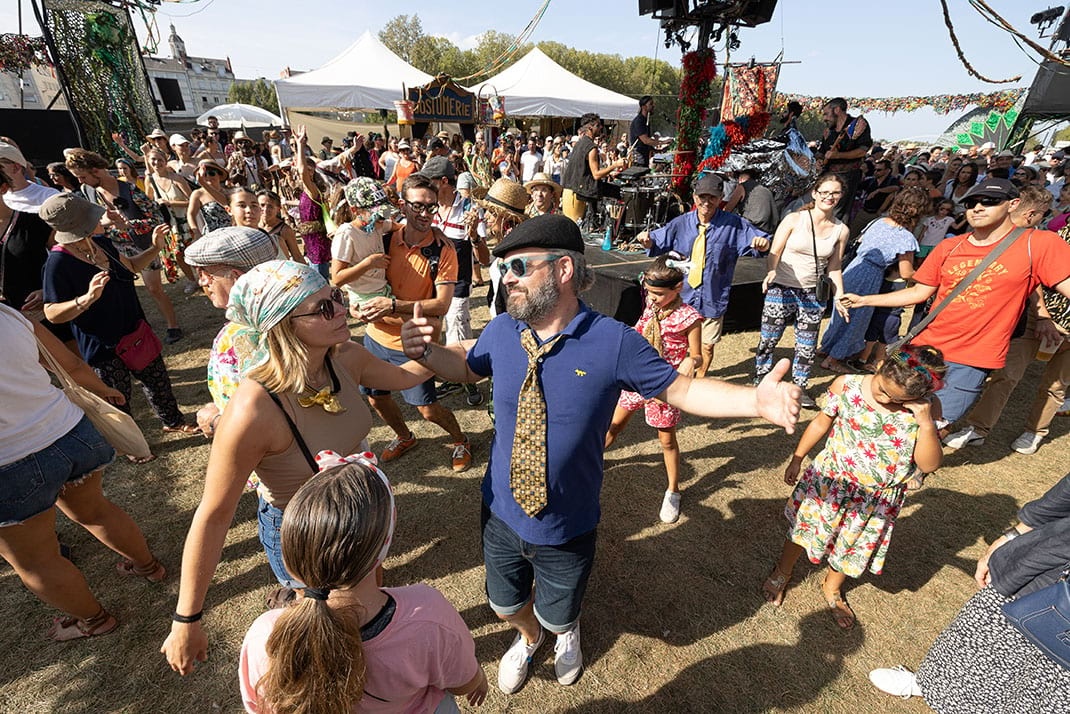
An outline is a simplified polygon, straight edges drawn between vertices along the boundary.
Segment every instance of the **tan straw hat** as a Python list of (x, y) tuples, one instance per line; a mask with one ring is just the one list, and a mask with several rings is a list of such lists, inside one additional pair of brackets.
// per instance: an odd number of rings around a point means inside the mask
[(497, 210), (502, 210), (514, 216), (522, 218), (526, 217), (526, 208), (530, 200), (527, 190), (520, 183), (503, 178), (499, 178), (492, 184), (485, 197), (480, 200), (476, 200), (477, 204), (486, 209)]
[(562, 186), (556, 182), (547, 174), (543, 172), (538, 172), (529, 181), (524, 184), (524, 188), (530, 192), (532, 187), (538, 185), (544, 185), (553, 189), (556, 197), (560, 198), (562, 191)]

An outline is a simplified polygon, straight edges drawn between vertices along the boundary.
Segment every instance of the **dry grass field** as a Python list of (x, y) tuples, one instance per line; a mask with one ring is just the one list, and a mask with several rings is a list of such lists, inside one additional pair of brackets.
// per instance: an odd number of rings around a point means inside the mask
[[(758, 421), (701, 420), (687, 416), (681, 425), (683, 517), (670, 526), (656, 520), (665, 478), (655, 432), (636, 418), (607, 455), (597, 558), (582, 618), (586, 672), (574, 686), (564, 689), (554, 681), (551, 645), (540, 649), (525, 688), (509, 698), (493, 687), (483, 709), (489, 712), (821, 712), (850, 714), (927, 711), (921, 701), (904, 702), (873, 690), (866, 677), (871, 667), (918, 663), (932, 640), (974, 590), (972, 565), (988, 543), (1013, 521), (1018, 506), (1037, 496), (1067, 471), (1070, 419), (1057, 418), (1051, 439), (1031, 458), (1009, 451), (1032, 399), (1035, 365), (985, 446), (946, 456), (945, 465), (909, 502), (899, 520), (884, 575), (853, 581), (847, 595), (860, 620), (849, 633), (838, 630), (819, 597), (820, 569), (802, 562), (780, 610), (766, 606), (756, 591), (779, 551), (786, 526), (781, 512), (789, 490), (780, 477), (796, 439)], [(58, 531), (97, 594), (123, 624), (109, 636), (60, 644), (44, 638), (53, 611), (28, 594), (5, 563), (0, 569), (0, 712), (40, 712), (241, 712), (236, 670), (241, 639), (275, 584), (255, 534), (255, 497), (244, 495), (208, 598), (205, 623), (211, 658), (186, 679), (171, 672), (158, 650), (168, 630), (176, 596), (182, 544), (200, 493), (209, 446), (203, 438), (161, 434), (140, 393), (135, 393), (135, 412), (160, 458), (144, 467), (119, 462), (105, 474), (106, 492), (133, 515), (172, 574), (159, 586), (116, 576), (114, 555), (61, 517)], [(463, 615), (476, 639), (478, 656), (492, 682), (510, 635), (485, 604), (479, 538), (479, 485), (493, 430), (484, 407), (468, 408), (460, 395), (447, 398), (475, 445), (475, 466), (465, 475), (450, 472), (445, 434), (405, 409), (421, 445), (388, 469), (398, 493), (399, 524), (386, 575), (388, 585), (426, 582), (442, 590)], [(188, 338), (164, 350), (179, 400), (189, 414), (209, 398), (204, 383), (208, 345), (224, 318), (201, 295), (186, 298), (169, 286)], [(727, 335), (715, 358), (715, 376), (739, 382), (748, 380), (756, 333)], [(389, 439), (388, 429), (377, 424), (370, 437), (377, 450)], [(147, 295), (142, 299), (155, 325), (161, 324)], [(818, 372), (815, 387), (826, 386), (832, 376)], [(475, 310), (477, 326), (487, 315)]]

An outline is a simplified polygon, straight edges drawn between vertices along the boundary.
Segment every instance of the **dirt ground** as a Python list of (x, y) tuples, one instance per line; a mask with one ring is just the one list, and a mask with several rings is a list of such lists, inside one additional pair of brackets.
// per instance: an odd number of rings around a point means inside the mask
[[(1066, 473), (1070, 419), (1056, 418), (1051, 437), (1033, 457), (1009, 451), (1033, 398), (1036, 364), (986, 444), (946, 456), (944, 466), (908, 502), (898, 523), (884, 574), (855, 580), (846, 594), (860, 620), (849, 633), (837, 629), (819, 597), (820, 568), (802, 562), (780, 610), (765, 605), (757, 592), (782, 544), (786, 526), (781, 512), (789, 491), (780, 474), (797, 440), (758, 420), (704, 420), (686, 416), (681, 426), (683, 515), (677, 524), (662, 525), (657, 518), (665, 478), (656, 433), (636, 418), (607, 455), (597, 558), (585, 602), (581, 631), (586, 670), (576, 685), (561, 688), (554, 679), (552, 645), (537, 652), (528, 684), (512, 697), (492, 686), (483, 711), (564, 712), (926, 712), (921, 701), (903, 702), (872, 689), (866, 677), (870, 668), (900, 664), (916, 667), (932, 641), (976, 588), (971, 578), (975, 561), (989, 542), (1014, 521), (1016, 510)], [(160, 459), (139, 468), (121, 460), (105, 473), (108, 495), (131, 513), (172, 575), (159, 586), (116, 576), (116, 556), (60, 516), (58, 532), (101, 600), (123, 623), (107, 637), (59, 644), (43, 636), (55, 612), (28, 593), (5, 563), (0, 565), (0, 712), (241, 712), (236, 670), (241, 639), (275, 584), (255, 534), (255, 496), (244, 495), (207, 600), (205, 623), (211, 658), (186, 679), (171, 672), (158, 649), (169, 630), (184, 537), (199, 497), (210, 444), (202, 438), (162, 434), (140, 394), (135, 394), (135, 412)], [(477, 641), (476, 653), (493, 684), (498, 661), (512, 637), (485, 604), (479, 536), (479, 490), (493, 429), (484, 407), (468, 408), (461, 395), (446, 398), (474, 443), (475, 465), (466, 474), (452, 474), (445, 434), (404, 407), (420, 446), (387, 469), (397, 489), (399, 522), (386, 576), (389, 586), (425, 581), (441, 590), (463, 615)], [(224, 318), (200, 295), (187, 297), (170, 285), (187, 338), (164, 349), (177, 396), (188, 414), (209, 399), (204, 383), (208, 346)], [(713, 376), (743, 383), (750, 377), (756, 333), (729, 334), (718, 348)], [(389, 440), (388, 430), (378, 423), (369, 438), (377, 451)], [(162, 325), (147, 294), (142, 297), (152, 322)], [(817, 370), (814, 394), (832, 378)], [(487, 313), (474, 310), (477, 328)], [(781, 351), (789, 355), (790, 331)]]

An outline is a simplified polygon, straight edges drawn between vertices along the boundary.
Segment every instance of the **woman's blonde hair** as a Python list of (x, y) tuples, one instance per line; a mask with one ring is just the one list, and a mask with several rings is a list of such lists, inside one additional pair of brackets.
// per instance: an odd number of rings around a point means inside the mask
[[(306, 380), (309, 358), (308, 348), (297, 336), (293, 328), (292, 318), (288, 315), (264, 334), (269, 353), (268, 361), (252, 369), (247, 373), (247, 377), (262, 384), (267, 391), (275, 393), (288, 393), (303, 394), (309, 386)], [(336, 348), (332, 347), (330, 353), (334, 352)]]
[[(310, 588), (324, 590), (355, 588), (373, 569), (389, 533), (392, 515), (389, 488), (373, 469), (363, 464), (348, 464), (325, 470), (304, 484), (285, 508), (281, 532), (281, 549), (286, 569)], [(281, 613), (267, 641), (268, 670), (255, 687), (262, 707), (278, 714), (314, 714), (320, 712), (349, 712), (361, 699), (367, 676), (360, 632), (361, 607), (333, 608), (324, 600), (305, 597)]]

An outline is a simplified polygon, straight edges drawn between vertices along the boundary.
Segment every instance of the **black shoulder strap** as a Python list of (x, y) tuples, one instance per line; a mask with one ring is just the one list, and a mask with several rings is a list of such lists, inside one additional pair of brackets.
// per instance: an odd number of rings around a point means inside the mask
[(919, 322), (902, 337), (889, 347), (889, 354), (896, 352), (903, 346), (915, 338), (932, 322), (941, 311), (958, 297), (973, 282), (1012, 244), (1027, 230), (1020, 227), (1016, 227), (995, 246), (967, 276), (957, 284), (955, 288), (938, 304), (931, 309), (924, 319)]
[(311, 452), (303, 438), (297, 426), (290, 416), (284, 408), (279, 398), (276, 394), (266, 390), (272, 401), (278, 406), (284, 417), (300, 450), (314, 473), (318, 473), (318, 466)]

